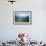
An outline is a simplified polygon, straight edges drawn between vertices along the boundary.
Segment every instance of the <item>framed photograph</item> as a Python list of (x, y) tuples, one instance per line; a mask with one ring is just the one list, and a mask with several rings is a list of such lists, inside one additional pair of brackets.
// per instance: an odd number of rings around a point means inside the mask
[(25, 25), (32, 24), (32, 11), (13, 11), (13, 24), (20, 25)]

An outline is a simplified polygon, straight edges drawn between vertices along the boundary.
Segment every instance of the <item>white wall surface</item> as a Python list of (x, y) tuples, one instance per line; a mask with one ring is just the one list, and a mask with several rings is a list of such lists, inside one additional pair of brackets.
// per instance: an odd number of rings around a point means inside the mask
[[(15, 40), (16, 38), (18, 33), (20, 32), (24, 32), (30, 34), (32, 39), (35, 40), (39, 41), (42, 40), (46, 40), (46, 20), (45, 22), (46, 18), (46, 13), (44, 12), (46, 12), (45, 8), (44, 4), (45, 5), (44, 1), (45, 2), (45, 0), (43, 1), (44, 0), (17, 0), (13, 5), (9, 2), (6, 0), (0, 0), (0, 40)], [(13, 11), (32, 11), (32, 25), (14, 25), (13, 22)], [(43, 6), (44, 6), (44, 7), (43, 8)]]

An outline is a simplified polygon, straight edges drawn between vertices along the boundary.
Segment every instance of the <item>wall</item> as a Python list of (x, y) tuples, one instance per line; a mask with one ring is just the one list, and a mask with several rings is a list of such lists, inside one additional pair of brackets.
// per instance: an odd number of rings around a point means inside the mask
[[(12, 40), (10, 39), (15, 40), (15, 38), (16, 38), (18, 33), (20, 32), (24, 32), (30, 34), (32, 36), (29, 36), (33, 39), (38, 41), (42, 40), (46, 40), (46, 38), (44, 38), (46, 34), (45, 31), (46, 33), (45, 29), (46, 30), (45, 26), (46, 28), (45, 22), (46, 24), (45, 18), (46, 20), (45, 16), (46, 17), (44, 13), (45, 13), (44, 7), (43, 6), (45, 5), (42, 0), (17, 0), (16, 3), (13, 4), (13, 5), (9, 2), (6, 0), (0, 0), (0, 40)], [(14, 25), (13, 22), (13, 11), (20, 11), (18, 10), (22, 11), (26, 11), (24, 10), (29, 11), (27, 10), (32, 11), (32, 25)]]

